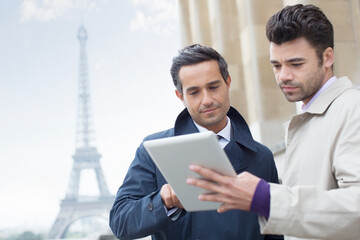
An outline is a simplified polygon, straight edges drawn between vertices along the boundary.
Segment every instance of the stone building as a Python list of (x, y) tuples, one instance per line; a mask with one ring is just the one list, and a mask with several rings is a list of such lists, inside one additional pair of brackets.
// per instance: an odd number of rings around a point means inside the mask
[(213, 47), (223, 55), (229, 64), (229, 71), (232, 78), (231, 95), (232, 104), (240, 111), (247, 121), (255, 139), (270, 147), (274, 154), (280, 173), (284, 149), (284, 132), (283, 125), (297, 110), (297, 104), (287, 102), (276, 83), (269, 60), (269, 44), (265, 34), (265, 26), (269, 17), (287, 5), (291, 5), (299, 3), (306, 4), (313, 4), (321, 8), (333, 24), (335, 35), (335, 75), (339, 77), (346, 75), (358, 86), (360, 82), (360, 0), (355, 0), (178, 0), (180, 24), (181, 46), (197, 43)]

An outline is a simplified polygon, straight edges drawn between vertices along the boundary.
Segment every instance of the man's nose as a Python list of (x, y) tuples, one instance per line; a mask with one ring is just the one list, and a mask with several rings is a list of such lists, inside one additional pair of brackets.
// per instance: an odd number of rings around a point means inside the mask
[(292, 80), (293, 76), (292, 70), (291, 67), (283, 66), (280, 71), (279, 75), (279, 79), (281, 82), (285, 81)]
[(202, 98), (203, 105), (206, 105), (207, 106), (212, 104), (212, 100), (211, 95), (208, 91), (205, 90), (203, 93), (203, 100)]

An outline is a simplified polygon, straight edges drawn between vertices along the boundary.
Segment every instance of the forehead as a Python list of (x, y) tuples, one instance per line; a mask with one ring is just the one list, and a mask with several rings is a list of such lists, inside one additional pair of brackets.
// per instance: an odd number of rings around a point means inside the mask
[(222, 79), (219, 66), (216, 60), (208, 60), (210, 61), (206, 61), (194, 64), (181, 67), (179, 74), (180, 81), (181, 81), (183, 85), (185, 85), (189, 83), (193, 84), (200, 83), (206, 81), (210, 81), (215, 80)]
[(273, 60), (280, 61), (285, 61), (289, 59), (298, 58), (302, 58), (307, 59), (312, 58), (316, 58), (316, 53), (315, 48), (313, 48), (305, 38), (300, 38), (280, 44), (278, 44), (271, 42), (270, 45), (270, 60), (273, 61)]

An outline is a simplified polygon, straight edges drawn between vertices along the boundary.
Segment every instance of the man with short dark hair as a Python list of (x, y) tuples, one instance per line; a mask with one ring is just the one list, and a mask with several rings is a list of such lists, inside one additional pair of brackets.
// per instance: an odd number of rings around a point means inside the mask
[[(110, 226), (115, 236), (121, 239), (128, 239), (144, 237), (151, 234), (153, 239), (181, 240), (196, 239), (222, 239), (226, 240), (237, 239), (248, 240), (283, 239), (282, 236), (261, 235), (257, 215), (253, 213), (237, 210), (230, 211), (225, 214), (220, 214), (215, 211), (186, 212), (171, 187), (166, 181), (144, 148), (143, 144), (141, 144), (122, 184), (119, 189), (113, 206), (110, 213)], [(211, 131), (221, 136), (219, 143), (224, 149), (237, 173), (247, 171), (270, 182), (278, 182), (277, 172), (271, 151), (261, 144), (253, 140), (246, 122), (238, 112), (230, 106), (230, 87), (231, 79), (227, 69), (227, 64), (224, 58), (212, 48), (199, 45), (191, 45), (180, 51), (178, 56), (173, 59), (171, 73), (176, 89), (176, 94), (186, 107), (179, 115), (173, 128), (148, 136), (144, 140), (163, 138), (198, 132)]]
[(351, 81), (346, 77), (337, 78), (333, 73), (334, 53), (334, 37), (332, 24), (317, 6), (300, 4), (286, 7), (271, 17), (266, 26), (266, 34), (270, 44), (270, 60), (278, 85), (289, 102), (303, 101), (302, 113), (293, 116), (286, 126), (286, 151), (282, 181), (283, 185), (269, 183), (245, 171), (234, 178), (223, 176), (212, 171), (198, 166), (190, 166), (191, 169), (213, 182), (197, 179), (188, 179), (188, 183), (218, 193), (209, 195), (200, 195), (201, 200), (223, 202), (218, 212), (224, 212), (231, 209), (239, 209), (259, 213), (262, 233), (283, 234), (287, 240), (303, 239), (350, 240), (360, 239), (360, 92), (353, 87)]

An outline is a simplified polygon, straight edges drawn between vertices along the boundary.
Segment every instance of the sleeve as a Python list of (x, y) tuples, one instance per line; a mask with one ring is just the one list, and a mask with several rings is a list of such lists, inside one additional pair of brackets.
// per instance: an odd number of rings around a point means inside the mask
[(340, 239), (344, 240), (349, 239), (358, 239), (360, 235), (360, 127), (360, 106), (351, 109), (343, 115), (344, 123), (338, 133), (337, 140), (331, 147), (333, 154), (332, 164), (333, 174), (339, 188), (328, 190), (319, 189), (317, 186), (297, 186), (291, 187), (275, 184), (270, 184), (270, 193), (271, 197), (270, 214), (268, 221), (264, 218), (260, 218), (260, 225), (262, 233), (268, 233), (289, 235), (302, 238), (318, 238), (330, 240)]
[(282, 185), (274, 184), (270, 184), (271, 200), (270, 216), (267, 222), (264, 217), (259, 217), (261, 230), (262, 234), (281, 234), (304, 238), (320, 238), (329, 240), (348, 239), (357, 239), (360, 235), (360, 209), (359, 186), (350, 187), (345, 189), (340, 188), (328, 191), (321, 190), (314, 186), (297, 186), (292, 188)]
[(171, 219), (167, 216), (165, 212), (156, 180), (156, 169), (154, 164), (142, 144), (137, 150), (135, 158), (130, 166), (123, 183), (118, 190), (113, 206), (110, 212), (109, 224), (111, 229), (116, 237), (120, 239), (129, 239), (145, 237), (161, 230), (167, 225), (171, 223)]
[(250, 212), (254, 212), (260, 216), (264, 216), (267, 220), (269, 216), (270, 206), (270, 186), (265, 180), (261, 179), (257, 185), (254, 193), (252, 201), (250, 207)]

